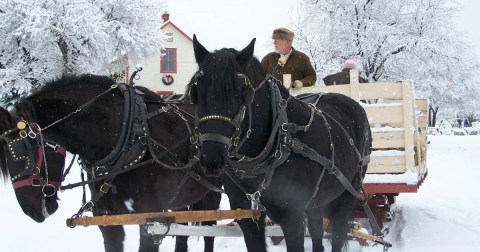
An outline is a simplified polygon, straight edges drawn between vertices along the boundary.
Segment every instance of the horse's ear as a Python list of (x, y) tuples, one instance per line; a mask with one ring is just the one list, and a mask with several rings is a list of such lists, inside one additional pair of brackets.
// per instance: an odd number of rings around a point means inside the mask
[(199, 43), (197, 39), (195, 33), (193, 36), (193, 45), (196, 62), (200, 64), (206, 56), (208, 56), (210, 53), (204, 46)]
[(246, 47), (241, 51), (236, 54), (236, 59), (239, 64), (244, 67), (245, 67), (253, 56), (254, 51), (254, 47), (256, 39), (257, 38), (252, 39), (252, 40), (247, 47)]

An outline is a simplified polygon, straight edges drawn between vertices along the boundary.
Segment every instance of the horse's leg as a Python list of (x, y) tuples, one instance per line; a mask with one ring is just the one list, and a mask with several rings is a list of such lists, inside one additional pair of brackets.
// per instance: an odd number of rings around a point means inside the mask
[[(222, 194), (212, 191), (210, 191), (202, 200), (196, 203), (192, 206), (192, 210), (215, 210), (219, 209), (219, 207), (221, 199)], [(205, 243), (204, 250), (206, 252), (213, 252), (214, 250), (214, 236), (204, 236), (204, 245)], [(213, 226), (211, 225), (216, 225), (218, 223), (215, 221), (206, 221), (201, 223), (202, 225)]]
[(175, 246), (175, 252), (187, 252), (188, 250), (188, 236), (176, 236), (175, 239), (176, 239)]
[[(246, 219), (236, 220), (240, 227), (244, 235), (244, 240), (246, 244), (247, 251), (252, 252), (266, 252), (265, 227), (265, 213), (262, 213), (258, 220)], [(247, 208), (242, 208), (245, 209)]]
[(347, 235), (350, 229), (348, 222), (351, 218), (352, 213), (355, 205), (355, 200), (354, 196), (345, 190), (340, 197), (331, 202), (325, 209), (328, 212), (330, 229), (331, 229), (332, 241), (332, 252), (341, 252), (344, 245), (346, 245), (347, 239)]
[[(175, 236), (175, 252), (187, 252), (188, 250), (188, 236)], [(186, 206), (185, 208), (179, 209), (177, 210), (182, 211), (187, 211), (189, 210)], [(188, 223), (179, 223), (177, 224), (184, 225), (188, 225)]]
[(308, 229), (312, 240), (312, 251), (315, 252), (323, 252), (324, 250), (324, 246), (323, 248), (322, 242), (324, 234), (323, 223), (323, 214), (321, 209), (319, 208), (314, 208), (312, 209), (307, 209), (307, 211)]
[[(305, 214), (303, 210), (288, 209), (288, 211), (283, 213), (280, 217), (278, 223), (281, 227), (283, 231), (288, 252), (304, 251), (304, 246)], [(277, 221), (277, 218), (273, 220)]]
[(99, 228), (102, 234), (104, 241), (105, 252), (123, 252), (123, 243), (125, 236), (125, 234), (123, 226), (99, 226)]
[[(236, 220), (240, 227), (244, 235), (244, 240), (246, 244), (247, 251), (252, 252), (266, 252), (265, 225), (265, 220), (266, 214), (262, 212), (258, 220), (246, 219)], [(225, 189), (229, 198), (230, 206), (231, 209), (251, 209), (251, 202), (247, 200), (246, 196), (231, 180), (227, 178), (222, 181)]]
[[(203, 199), (192, 205), (191, 210), (217, 210), (219, 207), (221, 199), (221, 194), (211, 191), (203, 198)], [(188, 252), (188, 236), (176, 236), (175, 252)], [(214, 237), (204, 236), (204, 252), (213, 252), (214, 248)], [(200, 224), (211, 226), (216, 224), (216, 221), (209, 221), (203, 222)]]
[(159, 244), (155, 244), (155, 240), (153, 236), (151, 235), (146, 235), (144, 231), (144, 227), (143, 225), (139, 225), (140, 231), (140, 239), (139, 252), (158, 252), (159, 248)]

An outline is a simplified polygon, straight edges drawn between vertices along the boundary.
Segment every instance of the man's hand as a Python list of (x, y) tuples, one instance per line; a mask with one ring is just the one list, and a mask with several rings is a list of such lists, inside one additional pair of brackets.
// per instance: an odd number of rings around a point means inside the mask
[(294, 89), (298, 89), (303, 87), (303, 83), (299, 80), (295, 80), (293, 83), (293, 85), (292, 85)]

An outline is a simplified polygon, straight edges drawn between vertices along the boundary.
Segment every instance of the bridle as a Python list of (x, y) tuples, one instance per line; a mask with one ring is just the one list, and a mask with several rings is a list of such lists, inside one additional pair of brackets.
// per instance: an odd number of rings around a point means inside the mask
[[(50, 148), (54, 150), (55, 154), (60, 155), (61, 158), (65, 159), (66, 153), (66, 149), (52, 141), (44, 138), (40, 126), (34, 122), (29, 122), (20, 117), (16, 123), (16, 127), (6, 131), (0, 137), (1, 140), (5, 141), (8, 151), (14, 162), (24, 161), (25, 165), (24, 170), (15, 174), (10, 174), (12, 184), (14, 189), (30, 186), (35, 186), (42, 187), (42, 191), (45, 197), (52, 197), (60, 187), (64, 179), (64, 166), (62, 167), (58, 182), (49, 178), (49, 172), (46, 158), (45, 149)], [(34, 140), (37, 145), (36, 155), (37, 159), (35, 159), (33, 146), (29, 140)], [(41, 173), (43, 167), (45, 176), (44, 178)], [(54, 189), (52, 191), (46, 190), (48, 188)]]
[[(201, 147), (202, 143), (206, 141), (211, 141), (220, 143), (226, 145), (230, 151), (232, 148), (237, 150), (246, 139), (250, 136), (251, 130), (251, 102), (253, 101), (253, 97), (249, 103), (243, 104), (240, 108), (238, 112), (235, 116), (231, 117), (220, 114), (214, 114), (206, 115), (200, 118), (199, 119), (198, 113), (198, 109), (197, 107), (195, 118), (195, 122), (194, 135), (192, 141), (193, 144), (198, 147)], [(211, 120), (219, 120), (227, 123), (231, 125), (234, 129), (233, 134), (229, 137), (221, 134), (208, 132), (204, 133), (200, 132), (200, 128), (201, 124)], [(241, 126), (245, 118), (246, 111), (248, 108), (249, 114), (249, 127), (243, 139), (240, 139), (241, 133)], [(242, 78), (244, 85), (248, 88), (252, 89), (252, 95), (254, 95), (255, 90), (252, 85), (249, 79), (245, 74), (241, 73), (237, 73), (238, 77)], [(196, 86), (199, 78), (203, 75), (203, 71), (198, 71), (195, 75), (194, 85)]]

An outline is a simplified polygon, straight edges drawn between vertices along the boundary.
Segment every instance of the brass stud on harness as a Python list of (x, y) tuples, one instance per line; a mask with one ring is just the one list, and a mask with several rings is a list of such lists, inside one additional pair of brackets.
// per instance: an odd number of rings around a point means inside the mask
[(19, 121), (17, 124), (17, 128), (20, 130), (22, 130), (26, 128), (26, 123), (23, 121)]

